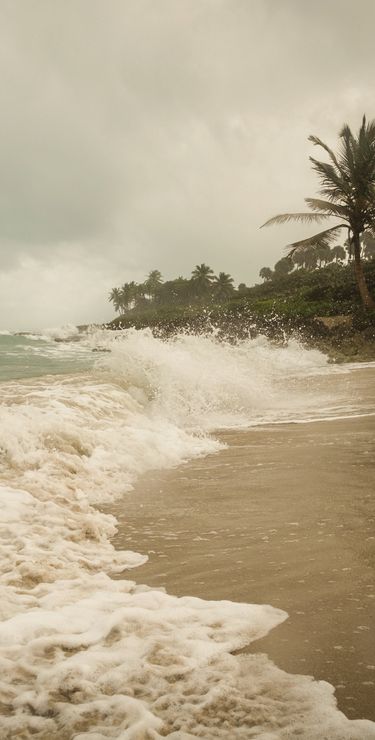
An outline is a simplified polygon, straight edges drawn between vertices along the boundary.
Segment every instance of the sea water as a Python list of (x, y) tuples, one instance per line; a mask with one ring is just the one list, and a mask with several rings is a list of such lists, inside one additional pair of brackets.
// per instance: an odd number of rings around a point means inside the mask
[[(375, 738), (375, 725), (365, 720), (350, 721), (337, 709), (331, 685), (281, 671), (264, 655), (235, 656), (233, 652), (262, 637), (288, 617), (285, 612), (270, 605), (213, 602), (187, 596), (179, 598), (137, 583), (136, 566), (145, 562), (145, 555), (128, 550), (116, 551), (110, 542), (117, 528), (114, 517), (100, 512), (97, 505), (127, 499), (137, 478), (148, 470), (175, 466), (190, 458), (216, 452), (223, 445), (214, 436), (218, 429), (374, 412), (341, 390), (335, 397), (325, 391), (324, 377), (354, 372), (356, 368), (331, 366), (320, 352), (304, 349), (296, 342), (277, 346), (262, 337), (227, 344), (213, 334), (207, 336), (181, 335), (164, 341), (147, 331), (80, 333), (71, 328), (25, 335), (3, 333), (0, 337), (0, 496), (1, 500), (0, 599), (0, 737), (75, 740), (174, 738), (258, 738), (262, 740)], [(133, 572), (122, 579), (110, 577), (125, 570)]]

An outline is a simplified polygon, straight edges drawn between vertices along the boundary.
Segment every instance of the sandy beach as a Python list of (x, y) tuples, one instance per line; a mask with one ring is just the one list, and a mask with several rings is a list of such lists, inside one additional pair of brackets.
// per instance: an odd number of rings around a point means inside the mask
[[(109, 351), (92, 367), (91, 338), (69, 345), (41, 335), (23, 340), (8, 334), (2, 341), (3, 356), (13, 359), (1, 387), (0, 422), (1, 482), (1, 594), (0, 659), (3, 670), (0, 700), (0, 736), (68, 740), (89, 737), (201, 737), (207, 740), (240, 740), (300, 737), (309, 740), (375, 740), (374, 705), (375, 659), (373, 632), (374, 589), (373, 468), (375, 410), (374, 397), (375, 364), (330, 364), (324, 355), (297, 343), (275, 344), (262, 337), (237, 343), (217, 341), (216, 337), (188, 335), (162, 340), (147, 332), (128, 332), (120, 340), (111, 334), (100, 337)], [(45, 373), (20, 379), (16, 369), (36, 358)], [(334, 686), (344, 713), (336, 711)]]
[[(228, 446), (218, 453), (191, 461), (173, 470), (149, 473), (141, 478), (134, 491), (110, 508), (119, 520), (119, 530), (114, 542), (116, 548), (126, 547), (149, 555), (149, 561), (135, 572), (137, 582), (166, 588), (169, 593), (256, 603), (268, 603), (287, 611), (290, 619), (248, 649), (254, 652), (265, 652), (280, 667), (292, 673), (303, 673), (331, 682), (335, 687), (339, 706), (348, 716), (375, 719), (375, 579), (375, 526), (374, 477), (375, 415), (342, 419), (261, 426), (248, 430), (223, 432), (218, 436)], [(364, 371), (359, 377), (369, 399), (373, 389), (373, 372)]]

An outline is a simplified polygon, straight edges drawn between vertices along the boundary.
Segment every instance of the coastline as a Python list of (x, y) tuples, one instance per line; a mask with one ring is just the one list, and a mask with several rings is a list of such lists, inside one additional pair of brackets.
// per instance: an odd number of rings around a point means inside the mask
[[(276, 667), (264, 654), (241, 653), (251, 640), (260, 639), (287, 618), (286, 610), (271, 606), (290, 567), (264, 582), (264, 599), (255, 593), (274, 543), (295, 554), (302, 532), (289, 544), (290, 533), (268, 522), (278, 502), (282, 516), (292, 507), (279, 496), (265, 495), (270, 485), (261, 490), (257, 510), (255, 484), (265, 467), (274, 486), (291, 448), (290, 443), (281, 460), (265, 466), (266, 456), (259, 448), (261, 465), (254, 465), (255, 445), (243, 444), (248, 431), (259, 443), (267, 433), (284, 442), (285, 431), (318, 427), (317, 415), (362, 415), (374, 413), (373, 384), (374, 366), (328, 366), (322, 354), (305, 351), (296, 341), (282, 347), (263, 338), (237, 344), (203, 336), (181, 336), (164, 343), (147, 332), (130, 332), (120, 341), (108, 341), (111, 352), (101, 360), (99, 372), (80, 372), (76, 354), (76, 372), (9, 381), (2, 386), (2, 476), (4, 589), (1, 655), (7, 663), (1, 721), (4, 733), (69, 738), (79, 733), (115, 734), (132, 727), (131, 734), (161, 728), (161, 735), (189, 732), (206, 738), (259, 736), (261, 731), (287, 737), (290, 733), (319, 740), (322, 734), (340, 740), (375, 738), (375, 723), (349, 721), (335, 707), (332, 686)], [(164, 579), (172, 547), (181, 551), (172, 564), (178, 588), (169, 595), (142, 583), (144, 571), (127, 572), (145, 561), (135, 550), (149, 551), (159, 578)], [(99, 512), (117, 498), (118, 508), (126, 514), (124, 551), (113, 550), (116, 520)], [(154, 468), (169, 470), (171, 483), (166, 501), (162, 471), (148, 503), (142, 506), (146, 480), (154, 480)], [(218, 587), (219, 602), (188, 597), (192, 590), (185, 576), (206, 595)], [(49, 356), (66, 355), (65, 345), (48, 343), (43, 368), (50, 371)], [(159, 521), (166, 549), (156, 549), (149, 540), (157, 534), (150, 516)], [(125, 493), (140, 476), (139, 495)], [(220, 443), (207, 433), (225, 427)], [(283, 450), (269, 439), (265, 452)], [(132, 505), (135, 509), (134, 527), (127, 527)], [(251, 420), (258, 427), (239, 430)], [(284, 603), (288, 590), (280, 591), (280, 603)], [(247, 568), (257, 566), (252, 581)], [(26, 341), (28, 359), (35, 353)], [(139, 543), (142, 531), (146, 538), (144, 547)], [(307, 533), (317, 535), (313, 523)], [(172, 596), (180, 588), (183, 598)], [(293, 418), (299, 424), (282, 423)], [(246, 585), (245, 594), (235, 592)]]
[[(350, 718), (375, 719), (375, 642), (374, 638), (375, 596), (374, 578), (375, 556), (373, 529), (375, 506), (371, 493), (374, 479), (374, 415), (299, 424), (266, 425), (246, 430), (225, 431), (216, 436), (228, 446), (219, 453), (191, 461), (173, 470), (149, 473), (141, 478), (132, 493), (110, 508), (119, 521), (118, 533), (113, 541), (116, 548), (127, 547), (149, 555), (149, 561), (137, 569), (136, 580), (154, 587), (165, 587), (168, 593), (251, 603), (268, 603), (289, 612), (289, 620), (244, 651), (254, 653), (264, 652), (281, 668), (291, 673), (304, 673), (328, 681), (335, 686), (339, 708)], [(371, 371), (371, 388), (375, 379)]]
[[(164, 315), (162, 311), (152, 313), (148, 311), (120, 317), (102, 326), (113, 331), (132, 329), (140, 330), (149, 329), (156, 337), (167, 338), (181, 333), (204, 334), (214, 333), (228, 342), (251, 338), (263, 335), (272, 342), (284, 344), (291, 340), (298, 340), (305, 349), (316, 349), (327, 355), (330, 361), (335, 363), (375, 361), (375, 327), (372, 319), (362, 323), (355, 316), (339, 315), (304, 317), (299, 316), (289, 317), (273, 314), (266, 316), (251, 313), (251, 307), (227, 307), (223, 306), (221, 310), (191, 309), (170, 311), (168, 315)], [(80, 332), (89, 327), (78, 327)]]

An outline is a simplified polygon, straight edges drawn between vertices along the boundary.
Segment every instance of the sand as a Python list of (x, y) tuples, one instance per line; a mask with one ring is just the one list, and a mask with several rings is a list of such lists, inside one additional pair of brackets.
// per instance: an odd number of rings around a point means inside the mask
[(229, 446), (219, 453), (187, 463), (174, 470), (151, 473), (141, 479), (133, 492), (111, 509), (119, 519), (119, 531), (115, 541), (116, 546), (135, 549), (149, 555), (149, 561), (135, 571), (136, 580), (152, 586), (163, 586), (172, 594), (258, 603), (268, 603), (288, 611), (290, 618), (268, 636), (251, 647), (251, 651), (267, 653), (279, 667), (291, 672), (308, 674), (335, 684), (339, 706), (348, 716), (375, 719), (375, 526), (374, 474), (375, 416), (259, 427), (250, 430), (223, 432), (219, 437)]

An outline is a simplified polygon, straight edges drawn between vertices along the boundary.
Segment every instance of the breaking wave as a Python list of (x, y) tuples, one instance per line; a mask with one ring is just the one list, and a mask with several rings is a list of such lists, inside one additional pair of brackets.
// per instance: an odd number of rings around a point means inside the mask
[(176, 738), (257, 738), (261, 740), (283, 740), (289, 738), (352, 740), (375, 738), (375, 725), (366, 721), (349, 721), (336, 707), (331, 685), (282, 672), (263, 655), (234, 656), (232, 652), (259, 638), (286, 618), (286, 613), (270, 606), (207, 601), (190, 597), (178, 598), (112, 575), (140, 565), (147, 558), (131, 551), (115, 551), (110, 541), (116, 527), (115, 519), (94, 507), (122, 496), (124, 500), (138, 476), (150, 469), (170, 467), (192, 457), (218, 451), (220, 444), (210, 433), (219, 428), (307, 417), (329, 406), (329, 398), (309, 385), (309, 379), (333, 373), (321, 353), (304, 350), (297, 343), (276, 347), (263, 338), (231, 344), (217, 341), (216, 337), (182, 335), (164, 342), (147, 331), (130, 331), (115, 335), (102, 332), (85, 338), (88, 347), (105, 350), (91, 372), (11, 381), (0, 385), (1, 574), (0, 681), (0, 727), (4, 737), (74, 740)]

